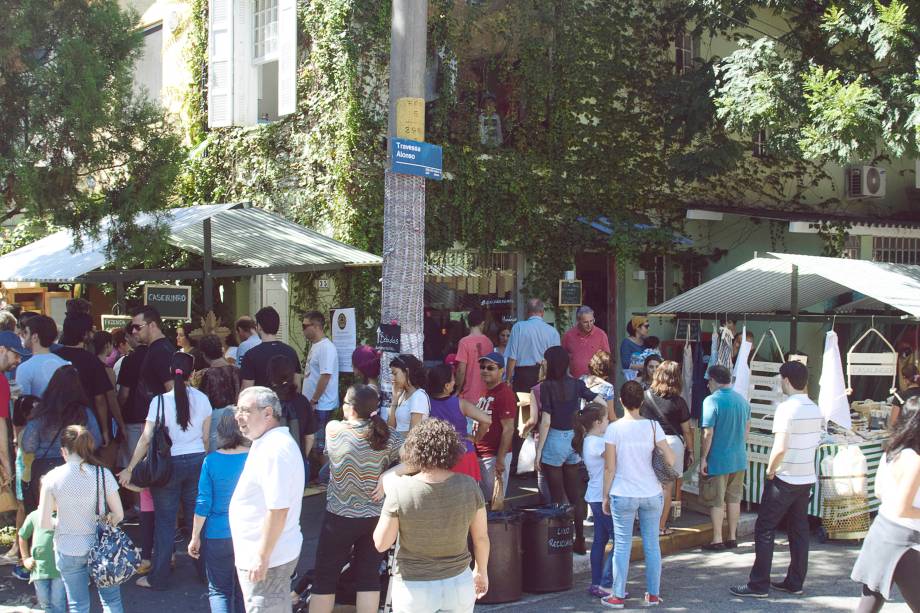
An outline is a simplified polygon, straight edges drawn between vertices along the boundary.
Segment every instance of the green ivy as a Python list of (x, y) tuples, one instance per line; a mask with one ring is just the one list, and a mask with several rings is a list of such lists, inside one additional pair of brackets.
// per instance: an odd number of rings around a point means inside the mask
[[(580, 252), (591, 248), (615, 255), (622, 266), (649, 251), (674, 252), (673, 233), (682, 231), (684, 209), (691, 204), (750, 202), (775, 208), (802, 208), (824, 176), (816, 166), (777, 157), (755, 158), (750, 152), (750, 135), (727, 133), (720, 125), (709, 92), (716, 86), (713, 63), (702, 62), (684, 74), (675, 74), (672, 44), (676, 32), (688, 29), (698, 14), (683, 0), (648, 3), (599, 3), (586, 1), (538, 0), (470, 6), (448, 0), (429, 2), (429, 57), (440, 56), (438, 98), (426, 107), (426, 140), (444, 146), (445, 180), (426, 184), (426, 246), (428, 253), (462, 246), (485, 254), (497, 250), (520, 251), (534, 265), (526, 280), (526, 292), (555, 300), (558, 280)], [(188, 61), (196, 78), (186, 97), (188, 132), (195, 148), (178, 183), (182, 201), (190, 204), (247, 200), (369, 252), (381, 253), (390, 40), (390, 3), (377, 0), (313, 0), (299, 5), (301, 53), (297, 112), (267, 126), (206, 130), (206, 104), (199, 76), (206, 61), (207, 2), (193, 0)], [(359, 325), (376, 320), (380, 307), (379, 268), (336, 274), (337, 301), (357, 307)], [(493, 84), (503, 88), (508, 108), (502, 119), (505, 142), (497, 149), (479, 143), (478, 122), (480, 100)], [(293, 275), (293, 301), (304, 307), (316, 301), (312, 275)], [(607, 237), (582, 221), (605, 216), (615, 231)]]

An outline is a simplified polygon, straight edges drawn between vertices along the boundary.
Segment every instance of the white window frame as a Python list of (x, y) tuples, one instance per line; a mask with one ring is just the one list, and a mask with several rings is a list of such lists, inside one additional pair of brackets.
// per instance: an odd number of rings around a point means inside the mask
[[(279, 0), (252, 0), (252, 59), (254, 66), (278, 60), (279, 32)], [(273, 47), (265, 52), (265, 48), (270, 41)], [(260, 44), (263, 48), (260, 55), (259, 51)], [(260, 33), (264, 37), (260, 40)]]
[(886, 263), (920, 265), (920, 238), (916, 238), (881, 236), (873, 236), (873, 261)]
[(768, 134), (766, 128), (760, 128), (754, 135), (752, 142), (752, 153), (755, 157), (762, 158), (768, 156)]
[(675, 65), (677, 74), (682, 75), (694, 69), (696, 59), (700, 54), (700, 39), (685, 31), (677, 32), (675, 39)]

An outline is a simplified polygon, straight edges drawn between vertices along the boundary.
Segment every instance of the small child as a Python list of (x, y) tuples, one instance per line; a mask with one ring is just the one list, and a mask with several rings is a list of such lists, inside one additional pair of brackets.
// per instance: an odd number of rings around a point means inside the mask
[(28, 515), (18, 533), (18, 539), (23, 565), (30, 573), (29, 582), (33, 583), (40, 608), (47, 612), (58, 613), (65, 613), (67, 608), (65, 586), (55, 563), (55, 555), (53, 541), (54, 531), (39, 528), (39, 512), (35, 510)]
[(589, 475), (589, 480), (585, 494), (585, 500), (590, 506), (594, 524), (594, 537), (590, 555), (592, 582), (588, 590), (589, 594), (597, 598), (607, 598), (611, 593), (613, 583), (612, 572), (612, 555), (605, 560), (606, 546), (613, 538), (612, 516), (603, 513), (602, 506), (604, 498), (609, 493), (603, 492), (605, 461), (605, 445), (604, 434), (608, 424), (607, 407), (591, 401), (576, 417), (572, 446), (582, 456)]

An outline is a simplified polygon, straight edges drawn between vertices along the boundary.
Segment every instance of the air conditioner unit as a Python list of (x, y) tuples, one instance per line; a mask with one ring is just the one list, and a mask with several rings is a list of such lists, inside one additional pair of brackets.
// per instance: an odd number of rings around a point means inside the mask
[(846, 196), (849, 198), (884, 198), (886, 191), (886, 170), (872, 166), (853, 166), (847, 168), (845, 172), (845, 182)]

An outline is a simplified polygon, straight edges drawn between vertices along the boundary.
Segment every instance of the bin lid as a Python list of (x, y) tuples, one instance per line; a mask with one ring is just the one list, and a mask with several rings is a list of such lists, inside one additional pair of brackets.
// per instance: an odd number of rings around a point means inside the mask
[(491, 511), (487, 513), (487, 519), (489, 523), (520, 523), (522, 519), (522, 515), (521, 512), (514, 510), (508, 510), (504, 511)]
[(535, 517), (550, 518), (566, 516), (572, 517), (573, 507), (569, 504), (551, 504), (532, 507), (526, 507), (519, 510), (527, 517)]

